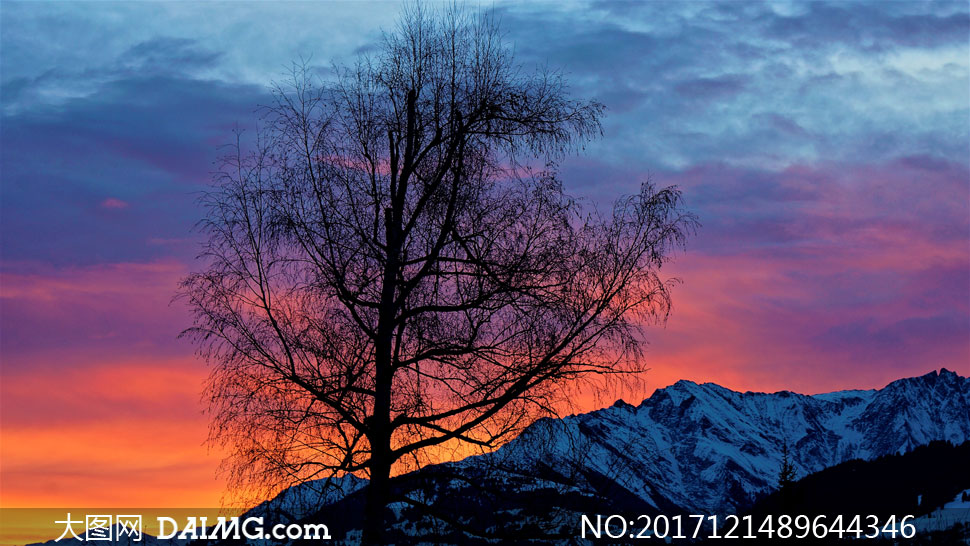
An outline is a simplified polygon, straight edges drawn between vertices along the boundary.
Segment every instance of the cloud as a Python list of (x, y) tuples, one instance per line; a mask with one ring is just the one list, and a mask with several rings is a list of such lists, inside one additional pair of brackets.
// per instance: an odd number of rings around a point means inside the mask
[(210, 69), (218, 65), (223, 55), (222, 52), (211, 51), (199, 46), (196, 40), (163, 36), (158, 36), (135, 44), (121, 55), (118, 60), (119, 66), (124, 67), (129, 75), (136, 73), (144, 74), (149, 73), (154, 75), (167, 74), (178, 74), (183, 76), (187, 74), (196, 74), (205, 69)]
[(130, 205), (126, 202), (116, 198), (108, 198), (100, 203), (100, 207), (104, 209), (115, 209), (115, 210), (128, 208)]
[(962, 370), (970, 358), (970, 173), (963, 165), (936, 157), (916, 156), (875, 164), (825, 164), (794, 167), (778, 171), (740, 169), (723, 165), (699, 166), (686, 171), (658, 174), (663, 183), (679, 183), (704, 224), (688, 253), (678, 259), (669, 272), (685, 282), (675, 290), (675, 310), (667, 328), (649, 335), (653, 342), (649, 356), (660, 376), (689, 369), (692, 376), (726, 383), (737, 388), (774, 390), (797, 384), (798, 390), (812, 392), (855, 386), (877, 387), (902, 375), (913, 375), (942, 366)]
[[(885, 161), (902, 155), (933, 154), (964, 162), (970, 141), (965, 122), (970, 112), (966, 90), (970, 83), (966, 46), (968, 12), (964, 3), (829, 4), (814, 2), (784, 10), (770, 4), (736, 3), (605, 3), (593, 3), (593, 11), (558, 10), (540, 14), (508, 7), (502, 10), (503, 21), (509, 25), (520, 59), (562, 68), (568, 73), (578, 95), (592, 95), (607, 104), (606, 138), (591, 148), (596, 155), (622, 165), (632, 159), (651, 169), (682, 169), (694, 164), (718, 161), (753, 167), (783, 167), (794, 162), (831, 161)], [(542, 16), (542, 29), (537, 31), (533, 21)]]
[(744, 89), (746, 79), (742, 76), (735, 74), (716, 77), (705, 77), (689, 79), (682, 81), (675, 86), (675, 91), (681, 96), (685, 98), (696, 98), (707, 99), (733, 95), (740, 92)]
[[(256, 105), (268, 102), (267, 93), (259, 87), (147, 74), (104, 82), (92, 96), (70, 99), (59, 105), (42, 105), (3, 116), (2, 153), (5, 180), (0, 191), (4, 205), (2, 242), (7, 260), (39, 260), (68, 265), (150, 260), (176, 256), (188, 259), (197, 251), (187, 234), (202, 213), (195, 205), (196, 194), (208, 184), (222, 145), (231, 140), (233, 127), (252, 130)], [(148, 244), (151, 239), (184, 240), (184, 244), (163, 246)], [(137, 208), (138, 214), (116, 214)]]
[[(31, 104), (56, 104), (64, 99), (91, 96), (102, 83), (121, 77), (160, 75), (222, 81), (227, 84), (266, 86), (270, 80), (279, 78), (291, 61), (310, 56), (324, 66), (332, 58), (349, 57), (353, 51), (380, 38), (380, 27), (392, 25), (401, 2), (374, 2), (369, 5), (304, 3), (279, 6), (268, 3), (235, 4), (230, 9), (220, 4), (103, 4), (94, 9), (75, 3), (5, 4), (1, 35), (2, 40), (4, 111), (20, 110), (26, 100)], [(14, 95), (15, 90), (27, 88), (46, 91)]]
[[(651, 173), (660, 184), (679, 183), (705, 224), (684, 262), (685, 271), (706, 270), (705, 260), (723, 259), (738, 283), (744, 272), (761, 268), (789, 292), (755, 300), (769, 309), (796, 309), (810, 317), (844, 305), (860, 313), (849, 321), (860, 332), (883, 332), (890, 324), (865, 322), (903, 286), (907, 291), (900, 317), (917, 316), (917, 303), (961, 295), (959, 282), (933, 294), (914, 280), (961, 261), (967, 236), (967, 163), (970, 68), (966, 57), (967, 9), (964, 3), (912, 4), (591, 3), (591, 11), (567, 5), (501, 5), (497, 7), (519, 59), (530, 66), (545, 63), (564, 69), (576, 95), (602, 100), (610, 108), (604, 138), (589, 146), (589, 156), (564, 161), (567, 185), (608, 205), (609, 196), (631, 192)], [(381, 23), (392, 23), (397, 6), (242, 6), (230, 12), (213, 5), (120, 5), (85, 11), (71, 5), (10, 5), (3, 17), (3, 249), (9, 264), (42, 262), (71, 274), (124, 263), (190, 262), (195, 250), (188, 228), (199, 216), (192, 195), (207, 183), (212, 164), (236, 123), (251, 127), (254, 106), (267, 101), (265, 84), (301, 54), (318, 54), (315, 63), (346, 59), (373, 46)], [(54, 345), (96, 340), (107, 348), (125, 335), (97, 329), (112, 311), (74, 294), (63, 302), (88, 318), (80, 329), (65, 326)], [(62, 310), (13, 302), (7, 327), (23, 323), (37, 328)], [(772, 316), (764, 324), (801, 324), (796, 315)], [(53, 272), (23, 281), (46, 287)], [(839, 324), (811, 329), (819, 340)], [(305, 25), (325, 9), (324, 27)], [(761, 321), (736, 323), (757, 330)], [(760, 284), (742, 283), (749, 292)]]
[(767, 26), (767, 35), (802, 48), (825, 49), (847, 46), (874, 52), (879, 52), (904, 47), (932, 47), (964, 41), (970, 31), (970, 17), (958, 2), (943, 2), (930, 6), (902, 3), (889, 4), (877, 3), (836, 4), (820, 2), (807, 3), (805, 12), (789, 16), (781, 15), (770, 17)]
[(831, 326), (812, 339), (816, 343), (851, 360), (856, 366), (885, 365), (897, 369), (902, 355), (912, 354), (934, 365), (938, 361), (959, 363), (959, 358), (970, 356), (967, 350), (961, 350), (961, 345), (967, 342), (968, 315), (956, 313), (945, 313), (926, 317), (906, 318), (882, 325), (872, 318), (847, 322)]
[(5, 360), (4, 377), (24, 369), (40, 371), (48, 364), (70, 368), (79, 360), (89, 355), (144, 355), (189, 356), (192, 348), (175, 340), (178, 333), (190, 324), (190, 319), (182, 305), (171, 304), (179, 279), (189, 271), (184, 264), (173, 261), (164, 262), (103, 264), (80, 267), (53, 267), (42, 263), (6, 262), (0, 277), (3, 287), (1, 302), (4, 310), (0, 315), (0, 346)]

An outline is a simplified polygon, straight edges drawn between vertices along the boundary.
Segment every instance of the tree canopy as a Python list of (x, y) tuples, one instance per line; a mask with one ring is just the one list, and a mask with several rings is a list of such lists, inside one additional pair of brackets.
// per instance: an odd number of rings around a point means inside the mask
[(208, 387), (213, 439), (229, 448), (228, 469), (234, 485), (280, 487), (351, 471), (371, 479), (368, 515), (378, 521), (388, 500), (386, 484), (393, 465), (405, 459), (419, 463), (425, 450), (456, 441), (492, 449), (550, 407), (550, 397), (567, 381), (589, 375), (643, 371), (641, 325), (665, 319), (670, 309), (669, 285), (658, 272), (697, 223), (683, 207), (680, 191), (644, 183), (638, 194), (619, 199), (611, 211), (601, 215), (565, 193), (554, 162), (601, 133), (602, 104), (571, 98), (562, 74), (547, 70), (529, 71), (516, 64), (493, 16), (455, 8), (435, 12), (414, 4), (404, 11), (398, 27), (385, 34), (379, 48), (328, 78), (317, 78), (307, 65), (297, 65), (289, 82), (276, 87), (275, 102), (266, 108), (254, 146), (236, 145), (204, 197), (204, 268), (184, 279), (180, 292), (194, 312), (194, 325), (186, 331), (212, 366)]

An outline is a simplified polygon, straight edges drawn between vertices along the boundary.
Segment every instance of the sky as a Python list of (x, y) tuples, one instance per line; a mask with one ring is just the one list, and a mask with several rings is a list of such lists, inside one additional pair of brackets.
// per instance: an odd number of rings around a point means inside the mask
[[(562, 69), (575, 97), (596, 99), (607, 106), (603, 137), (561, 163), (562, 179), (569, 192), (599, 204), (635, 192), (648, 177), (659, 186), (678, 185), (703, 227), (664, 273), (679, 278), (669, 323), (647, 328), (649, 371), (627, 401), (679, 380), (712, 381), (737, 390), (814, 392), (881, 387), (893, 380), (945, 367), (970, 376), (970, 19), (967, 2), (738, 2), (642, 2), (495, 3), (510, 46), (523, 65), (545, 64)], [(190, 321), (186, 308), (172, 300), (179, 278), (196, 268), (199, 234), (192, 229), (203, 213), (196, 200), (234, 128), (253, 129), (257, 105), (269, 103), (269, 85), (299, 58), (324, 68), (372, 49), (400, 11), (397, 3), (140, 2), (79, 4), (4, 1), (0, 6), (0, 358), (0, 506), (217, 506), (225, 485), (215, 473), (220, 454), (205, 446), (207, 423), (200, 392), (207, 367), (177, 335)]]

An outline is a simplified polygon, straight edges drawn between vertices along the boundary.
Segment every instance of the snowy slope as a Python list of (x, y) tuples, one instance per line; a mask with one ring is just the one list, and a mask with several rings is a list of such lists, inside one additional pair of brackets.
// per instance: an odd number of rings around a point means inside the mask
[[(620, 402), (609, 408), (560, 420), (542, 420), (494, 454), (485, 457), (487, 463), (527, 474), (530, 468), (539, 466), (573, 470), (575, 475), (603, 475), (655, 507), (675, 506), (700, 513), (735, 511), (776, 485), (785, 442), (799, 477), (853, 458), (869, 459), (884, 454), (900, 452), (936, 439), (959, 443), (970, 439), (970, 380), (946, 369), (919, 377), (898, 380), (879, 390), (838, 392), (810, 396), (787, 392), (771, 393), (735, 392), (712, 383), (698, 384), (684, 380), (656, 392), (636, 407)], [(486, 461), (469, 460), (464, 464), (482, 464)]]
[[(897, 380), (880, 390), (851, 390), (807, 396), (785, 391), (774, 393), (736, 392), (712, 383), (679, 382), (656, 392), (636, 406), (619, 401), (609, 408), (560, 419), (542, 419), (498, 451), (421, 471), (426, 477), (445, 481), (434, 488), (440, 491), (459, 488), (443, 476), (458, 473), (465, 480), (494, 482), (494, 487), (518, 494), (556, 489), (563, 494), (579, 494), (591, 498), (616, 496), (618, 491), (646, 507), (667, 512), (676, 509), (697, 513), (729, 513), (744, 507), (776, 486), (785, 443), (798, 478), (851, 459), (870, 459), (886, 454), (903, 452), (937, 439), (960, 443), (970, 440), (970, 379), (945, 369), (922, 376)], [(314, 488), (303, 486), (289, 490), (263, 507), (284, 507), (300, 516), (361, 488), (367, 482), (348, 476), (321, 500), (314, 500)]]
[(367, 484), (367, 480), (348, 474), (341, 477), (315, 480), (285, 489), (272, 499), (264, 502), (249, 510), (245, 515), (263, 517), (270, 521), (286, 523), (299, 520), (317, 511), (320, 507), (331, 504), (357, 491)]

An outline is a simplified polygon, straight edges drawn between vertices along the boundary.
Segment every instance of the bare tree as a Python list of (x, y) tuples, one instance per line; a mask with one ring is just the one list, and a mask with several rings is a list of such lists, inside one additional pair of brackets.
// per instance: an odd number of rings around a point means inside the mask
[(227, 467), (233, 485), (280, 487), (350, 472), (369, 477), (364, 542), (380, 542), (392, 471), (405, 461), (421, 464), (429, 450), (458, 442), (490, 450), (549, 408), (563, 384), (588, 375), (640, 372), (641, 324), (665, 320), (670, 308), (668, 285), (658, 271), (696, 223), (682, 208), (679, 191), (645, 184), (639, 194), (621, 199), (607, 216), (586, 210), (563, 192), (553, 161), (600, 133), (601, 104), (570, 99), (561, 74), (542, 70), (530, 73), (514, 63), (492, 17), (455, 8), (432, 13), (416, 5), (405, 9), (398, 27), (385, 35), (380, 48), (327, 81), (316, 81), (306, 66), (296, 66), (291, 83), (279, 87), (250, 153), (238, 144), (205, 197), (205, 269), (184, 278), (180, 292), (194, 311), (194, 326), (186, 331), (212, 366), (208, 385), (213, 439), (229, 448)]

